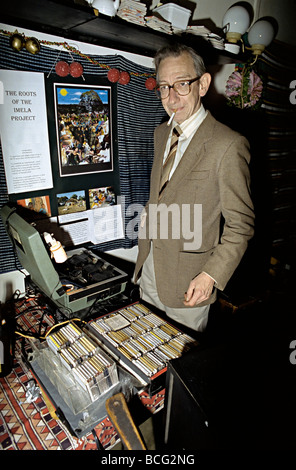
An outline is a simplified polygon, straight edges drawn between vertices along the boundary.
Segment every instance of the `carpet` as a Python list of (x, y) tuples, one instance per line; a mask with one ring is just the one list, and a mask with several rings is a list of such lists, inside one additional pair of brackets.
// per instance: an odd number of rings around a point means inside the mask
[[(42, 334), (55, 324), (53, 318), (44, 308), (40, 307), (36, 299), (27, 299), (16, 304), (17, 329), (22, 331), (24, 336), (18, 336), (15, 349), (14, 366), (10, 374), (0, 380), (0, 449), (5, 450), (95, 450), (99, 449), (110, 450), (120, 441), (117, 433), (108, 417), (95, 426), (93, 431), (80, 438), (74, 437), (69, 430), (56, 416), (45, 395), (41, 394), (33, 401), (27, 398), (28, 386), (34, 378), (32, 372), (23, 359), (24, 350), (30, 347), (30, 342), (25, 337), (26, 332)], [(155, 413), (163, 407), (164, 399), (164, 390), (151, 397), (143, 390), (139, 395), (141, 402), (151, 413)]]

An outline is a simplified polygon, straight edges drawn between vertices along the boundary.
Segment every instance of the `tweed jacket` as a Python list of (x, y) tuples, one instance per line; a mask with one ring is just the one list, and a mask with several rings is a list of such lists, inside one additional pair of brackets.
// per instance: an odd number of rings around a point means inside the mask
[[(240, 262), (254, 231), (254, 212), (250, 192), (250, 182), (249, 165), (250, 157), (248, 141), (242, 136), (219, 122), (209, 113), (196, 132), (164, 191), (160, 203), (158, 198), (164, 151), (170, 130), (165, 122), (156, 128), (154, 141), (155, 153), (150, 182), (150, 197), (142, 217), (138, 243), (139, 251), (135, 269), (135, 281), (139, 278), (143, 264), (150, 250), (152, 239), (156, 282), (159, 297), (164, 305), (174, 308), (183, 308), (184, 295), (192, 279), (203, 270), (216, 280), (214, 287), (223, 290)], [(217, 293), (215, 288), (210, 298), (199, 306), (214, 302)]]

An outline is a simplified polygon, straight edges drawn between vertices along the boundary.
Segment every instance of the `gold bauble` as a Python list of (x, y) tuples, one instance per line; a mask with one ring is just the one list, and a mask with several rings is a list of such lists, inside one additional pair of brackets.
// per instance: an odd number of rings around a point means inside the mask
[(24, 36), (18, 33), (15, 33), (11, 36), (10, 41), (10, 46), (16, 51), (21, 51), (24, 46)]
[(37, 54), (40, 50), (40, 44), (38, 40), (36, 38), (32, 37), (26, 40), (25, 45), (27, 51), (33, 54)]

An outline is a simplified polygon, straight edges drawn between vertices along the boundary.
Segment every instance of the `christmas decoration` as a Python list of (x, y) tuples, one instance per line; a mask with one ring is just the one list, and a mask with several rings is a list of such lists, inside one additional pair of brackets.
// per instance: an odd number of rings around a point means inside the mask
[(129, 83), (130, 81), (130, 76), (128, 72), (124, 71), (122, 71), (121, 73), (120, 71), (119, 83), (123, 85), (125, 85)]
[(10, 38), (10, 46), (16, 51), (21, 51), (24, 46), (25, 42), (24, 36), (20, 34), (16, 31)]
[(75, 61), (70, 64), (70, 75), (75, 78), (82, 76), (83, 72), (83, 68), (81, 64), (78, 62)]
[(68, 63), (64, 61), (60, 61), (56, 63), (55, 70), (57, 74), (58, 75), (62, 77), (66, 77), (69, 73), (70, 72), (70, 68)]
[(145, 83), (145, 87), (149, 90), (152, 90), (156, 88), (156, 84), (157, 84), (156, 80), (152, 77), (151, 77), (147, 79)]
[(120, 77), (120, 73), (118, 69), (115, 69), (113, 68), (109, 70), (107, 76), (109, 81), (113, 83), (117, 82), (118, 81)]
[(13, 49), (20, 52), (25, 45), (28, 51), (33, 54), (37, 54), (40, 49), (40, 44), (43, 44), (47, 46), (61, 47), (68, 51), (72, 59), (71, 66), (65, 61), (57, 62), (58, 58), (62, 51), (60, 51), (56, 60), (56, 65), (54, 63), (47, 76), (48, 78), (54, 68), (57, 74), (62, 77), (65, 77), (69, 74), (75, 78), (82, 76), (83, 80), (83, 66), (78, 62), (74, 61), (72, 54), (73, 53), (95, 65), (107, 71), (107, 76), (110, 82), (118, 82), (123, 85), (127, 85), (130, 81), (132, 76), (139, 78), (146, 78), (145, 87), (149, 90), (153, 90), (156, 85), (154, 74), (122, 71), (121, 73), (117, 68), (112, 68), (108, 65), (100, 62), (87, 55), (82, 53), (74, 47), (65, 42), (46, 41), (46, 40), (39, 41), (35, 38), (26, 38), (23, 34), (19, 34), (17, 30), (13, 33), (0, 29), (0, 33), (10, 37), (10, 44)]
[(261, 79), (255, 72), (250, 64), (247, 64), (241, 68), (237, 66), (234, 72), (230, 76), (227, 81), (226, 86), (226, 95), (228, 99), (228, 104), (242, 109), (258, 107), (260, 104), (260, 99), (262, 94), (263, 88), (263, 83)]
[(32, 37), (27, 39), (26, 38), (25, 44), (26, 50), (31, 53), (33, 54), (37, 54), (40, 50), (40, 44), (38, 40), (36, 38)]

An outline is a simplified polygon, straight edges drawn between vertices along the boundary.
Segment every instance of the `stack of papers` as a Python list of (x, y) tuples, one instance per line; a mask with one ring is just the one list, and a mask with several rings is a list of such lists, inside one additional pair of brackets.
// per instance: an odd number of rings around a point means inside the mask
[(219, 35), (212, 33), (210, 29), (202, 25), (189, 25), (185, 31), (174, 27), (170, 22), (165, 20), (161, 16), (154, 12), (152, 16), (146, 16), (147, 12), (147, 6), (139, 1), (135, 0), (121, 0), (121, 4), (116, 15), (125, 20), (142, 26), (146, 26), (166, 34), (181, 34), (185, 33), (200, 36), (207, 40), (212, 46), (218, 49), (224, 49), (224, 40)]
[(219, 49), (225, 49), (224, 39), (217, 35), (213, 33), (212, 33), (208, 35), (208, 40), (214, 48)]
[(173, 28), (171, 23), (159, 17), (159, 16), (154, 15), (152, 16), (147, 16), (145, 17), (146, 23), (147, 26), (158, 31), (168, 34), (173, 34), (174, 32)]
[(218, 49), (224, 49), (224, 39), (220, 37), (220, 36), (216, 34), (211, 32), (209, 29), (204, 26), (199, 26), (191, 25), (193, 26), (188, 26), (185, 32), (194, 35), (200, 36), (207, 40), (212, 46)]
[(147, 8), (146, 5), (138, 1), (132, 0), (122, 0), (120, 6), (118, 10), (117, 15), (118, 16), (125, 20), (142, 26), (146, 25), (144, 18), (147, 12)]
[(200, 36), (207, 38), (208, 36), (211, 32), (209, 29), (204, 26), (201, 25), (201, 26), (192, 25), (187, 27), (186, 32), (187, 33)]

